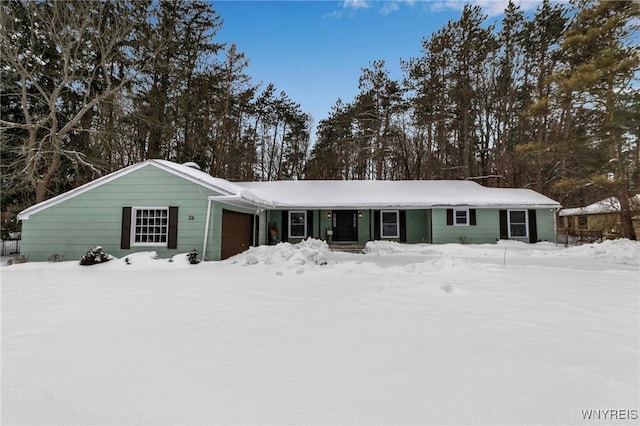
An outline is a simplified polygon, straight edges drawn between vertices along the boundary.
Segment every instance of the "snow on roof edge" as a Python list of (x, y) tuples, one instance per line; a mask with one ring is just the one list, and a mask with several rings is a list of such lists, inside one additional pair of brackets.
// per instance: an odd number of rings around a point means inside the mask
[(148, 160), (144, 162), (138, 163), (113, 172), (89, 182), (78, 187), (33, 205), (25, 209), (18, 213), (17, 218), (19, 220), (25, 220), (29, 219), (30, 215), (34, 214), (86, 192), (96, 187), (100, 186), (143, 167), (148, 164)]
[[(619, 213), (620, 209), (620, 205), (617, 197), (610, 197), (585, 206), (573, 208), (569, 208), (560, 210), (559, 215), (564, 217), (565, 216), (596, 214)], [(631, 206), (635, 204), (640, 206), (640, 194), (630, 197)]]
[[(509, 190), (519, 195), (529, 193), (525, 199), (519, 199), (512, 202), (461, 202), (452, 199), (450, 203), (443, 203), (441, 199), (433, 202), (418, 200), (382, 202), (360, 201), (328, 201), (315, 203), (292, 203), (276, 199), (270, 195), (266, 197), (263, 190), (275, 182), (231, 182), (225, 179), (214, 177), (200, 170), (191, 167), (166, 160), (150, 159), (111, 173), (81, 186), (27, 208), (17, 215), (18, 220), (27, 220), (32, 215), (67, 200), (149, 165), (154, 166), (211, 190), (232, 195), (237, 195), (261, 208), (276, 209), (292, 209), (296, 208), (307, 209), (330, 209), (402, 208), (406, 209), (458, 207), (489, 208), (561, 208), (558, 202), (532, 190), (516, 188), (488, 188), (475, 182), (465, 181), (422, 181), (442, 183), (451, 182), (469, 187), (473, 186), (472, 190), (486, 191), (487, 195), (499, 193), (504, 196)], [(316, 183), (322, 185), (331, 182), (358, 182), (356, 181), (283, 181), (275, 183), (289, 185), (294, 182)], [(398, 183), (402, 181), (361, 181), (365, 182), (393, 182)], [(405, 181), (414, 183), (420, 181)]]
[[(232, 194), (237, 194), (244, 189), (234, 185), (230, 187), (231, 182), (218, 178), (214, 178), (201, 171), (185, 166), (165, 160), (149, 159), (124, 168), (108, 174), (78, 187), (31, 206), (18, 213), (17, 220), (28, 220), (30, 216), (51, 207), (89, 191), (149, 165), (159, 168), (181, 177), (212, 190), (217, 191), (226, 192)], [(211, 180), (198, 176), (197, 173), (208, 176), (212, 179)], [(190, 170), (195, 173), (189, 173)]]

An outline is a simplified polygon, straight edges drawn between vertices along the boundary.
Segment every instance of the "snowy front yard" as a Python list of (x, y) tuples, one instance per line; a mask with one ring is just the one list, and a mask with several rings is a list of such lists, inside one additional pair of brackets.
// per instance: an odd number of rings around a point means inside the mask
[[(365, 255), (329, 252), (322, 242), (310, 241), (294, 246), (258, 247), (227, 261), (189, 265), (184, 254), (172, 261), (152, 259), (149, 253), (131, 254), (129, 266), (121, 259), (94, 266), (80, 266), (77, 262), (33, 263), (2, 267), (2, 424), (107, 424), (111, 425), (282, 424), (637, 424), (640, 395), (640, 243), (617, 241), (568, 249), (545, 243), (531, 245), (509, 242), (492, 245), (402, 245), (390, 243), (371, 243)], [(617, 410), (618, 421), (584, 420), (586, 410)]]

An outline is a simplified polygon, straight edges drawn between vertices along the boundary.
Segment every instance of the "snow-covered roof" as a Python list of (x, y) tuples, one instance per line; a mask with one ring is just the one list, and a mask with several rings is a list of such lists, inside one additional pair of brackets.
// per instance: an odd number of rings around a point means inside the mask
[(226, 196), (232, 195), (237, 197), (244, 205), (248, 203), (260, 208), (346, 209), (351, 208), (416, 208), (450, 206), (527, 208), (532, 207), (561, 208), (560, 204), (553, 200), (532, 190), (508, 188), (488, 188), (471, 181), (448, 181), (442, 180), (420, 181), (311, 181), (236, 182), (214, 177), (187, 164), (180, 164), (164, 160), (147, 160), (107, 175), (67, 192), (37, 204), (19, 213), (18, 219), (25, 220), (31, 215), (149, 165), (154, 166)]
[[(597, 214), (616, 213), (620, 212), (620, 204), (618, 198), (614, 197), (610, 197), (584, 207), (564, 209), (560, 210), (559, 215), (562, 216), (569, 216), (580, 215)], [(640, 194), (631, 197), (630, 201), (631, 207), (636, 206), (640, 207)]]
[(31, 215), (53, 206), (112, 181), (149, 165), (157, 167), (184, 178), (214, 191), (227, 195), (240, 193), (243, 189), (226, 180), (213, 177), (201, 171), (191, 167), (168, 161), (162, 160), (147, 160), (106, 175), (74, 189), (34, 205), (20, 212), (17, 217), (20, 220), (26, 220)]
[(287, 208), (329, 208), (333, 209), (348, 208), (411, 208), (449, 206), (493, 207), (541, 207), (560, 208), (560, 203), (529, 189), (488, 188), (471, 181), (424, 180), (420, 181), (339, 181), (284, 181), (235, 183), (262, 199), (273, 201), (274, 207)]

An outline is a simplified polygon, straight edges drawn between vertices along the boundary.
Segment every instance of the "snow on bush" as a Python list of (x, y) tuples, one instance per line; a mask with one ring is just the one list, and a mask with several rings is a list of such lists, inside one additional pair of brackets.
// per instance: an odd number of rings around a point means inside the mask
[(145, 269), (147, 268), (156, 269), (160, 267), (165, 268), (169, 268), (182, 267), (191, 265), (190, 260), (190, 253), (178, 253), (169, 258), (161, 258), (156, 251), (145, 251), (143, 252), (136, 252), (128, 254), (119, 260), (118, 264), (124, 263), (134, 269)]
[(93, 265), (99, 263), (104, 263), (109, 261), (113, 259), (113, 256), (109, 255), (108, 253), (104, 252), (102, 246), (96, 246), (96, 247), (86, 252), (86, 254), (81, 257), (80, 261), (80, 265), (86, 266), (87, 265)]

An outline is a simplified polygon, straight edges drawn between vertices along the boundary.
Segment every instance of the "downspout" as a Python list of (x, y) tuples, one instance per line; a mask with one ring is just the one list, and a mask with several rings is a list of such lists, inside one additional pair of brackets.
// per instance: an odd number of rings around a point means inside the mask
[(555, 234), (556, 238), (556, 245), (558, 245), (558, 213), (560, 210), (557, 206), (555, 209), (551, 209), (553, 212), (553, 233)]
[(208, 204), (205, 222), (204, 238), (202, 252), (202, 259), (205, 260), (206, 258), (206, 251), (210, 221), (210, 216), (212, 200), (208, 198)]

